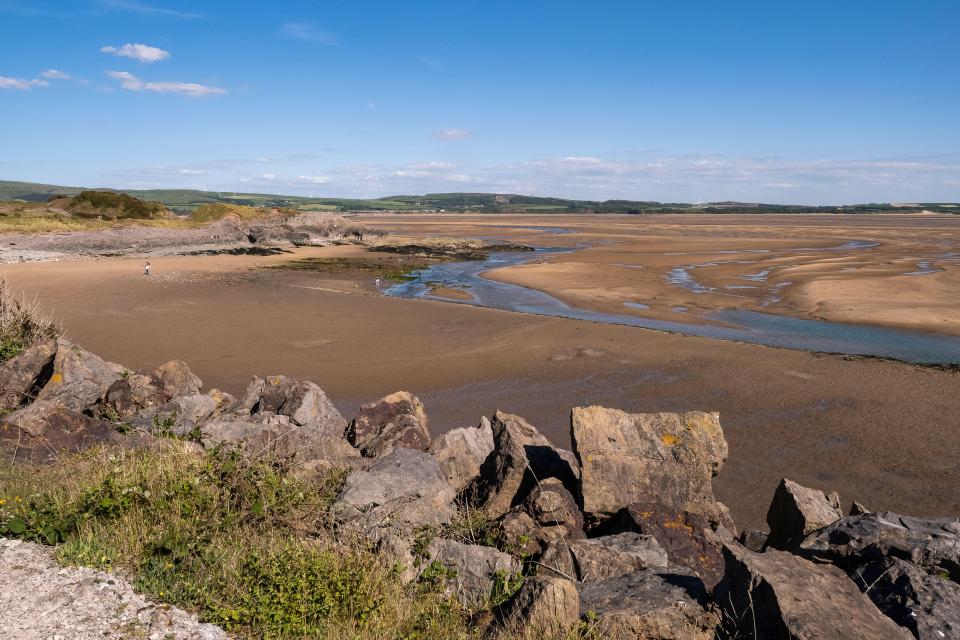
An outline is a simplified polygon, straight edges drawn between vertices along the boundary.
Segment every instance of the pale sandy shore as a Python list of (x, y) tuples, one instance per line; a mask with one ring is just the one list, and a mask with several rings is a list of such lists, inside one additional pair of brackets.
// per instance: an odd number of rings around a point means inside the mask
[[(574, 405), (600, 404), (635, 411), (719, 410), (730, 447), (730, 459), (717, 481), (718, 492), (741, 524), (759, 526), (777, 481), (784, 475), (811, 486), (838, 489), (846, 500), (857, 499), (874, 508), (937, 515), (955, 514), (960, 508), (957, 486), (960, 476), (960, 375), (890, 362), (854, 359), (674, 335), (641, 329), (519, 314), (435, 301), (397, 299), (378, 295), (371, 280), (256, 267), (291, 257), (209, 256), (153, 258), (154, 276), (140, 276), (140, 260), (126, 259), (8, 265), (2, 268), (13, 287), (37, 296), (42, 304), (61, 319), (71, 338), (105, 357), (135, 368), (149, 368), (171, 358), (184, 358), (209, 386), (238, 393), (252, 374), (282, 373), (319, 382), (349, 418), (361, 403), (403, 388), (424, 399), (434, 433), (472, 423), (499, 408), (523, 415), (560, 445), (568, 444), (568, 413)], [(297, 249), (296, 256), (352, 255), (357, 248)], [(543, 232), (509, 232), (505, 235), (542, 241)], [(745, 239), (749, 246), (770, 245), (766, 237)], [(549, 241), (577, 242), (568, 235), (555, 235)]]

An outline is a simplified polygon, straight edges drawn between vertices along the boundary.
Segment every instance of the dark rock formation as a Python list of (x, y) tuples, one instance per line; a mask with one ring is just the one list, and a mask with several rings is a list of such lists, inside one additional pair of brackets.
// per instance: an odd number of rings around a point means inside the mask
[(10, 411), (32, 402), (52, 374), (52, 363), (58, 347), (58, 341), (49, 340), (29, 347), (12, 359), (0, 364), (0, 411)]
[(788, 549), (801, 541), (807, 534), (833, 523), (843, 517), (838, 494), (834, 492), (826, 493), (822, 491), (804, 487), (784, 477), (777, 488), (766, 517), (770, 532), (766, 545), (778, 549)]
[(715, 593), (716, 600), (725, 610), (728, 632), (732, 637), (762, 640), (808, 640), (832, 638), (845, 639), (907, 640), (912, 637), (910, 633), (882, 614), (839, 568), (827, 565), (818, 565), (787, 552), (771, 550), (764, 553), (751, 552), (735, 543), (724, 547), (726, 566), (724, 578)]
[(625, 533), (595, 538), (552, 542), (539, 561), (541, 568), (559, 575), (566, 575), (581, 582), (595, 582), (650, 568), (665, 569), (668, 565), (667, 554), (652, 536), (630, 533)]
[(420, 400), (408, 392), (400, 391), (363, 406), (359, 416), (351, 422), (347, 430), (347, 437), (351, 444), (359, 449), (364, 456), (375, 457), (388, 453), (395, 447), (425, 451), (431, 444), (427, 416)]

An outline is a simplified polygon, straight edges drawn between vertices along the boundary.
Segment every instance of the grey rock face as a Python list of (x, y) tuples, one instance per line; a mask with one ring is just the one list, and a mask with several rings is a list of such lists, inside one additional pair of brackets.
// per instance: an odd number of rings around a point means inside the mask
[(519, 591), (495, 613), (497, 620), (490, 635), (507, 638), (521, 638), (542, 637), (547, 638), (562, 637), (577, 624), (580, 616), (580, 604), (576, 586), (572, 581), (552, 576), (536, 576), (527, 578)]
[(459, 492), (479, 476), (480, 466), (494, 448), (492, 427), (489, 420), (483, 417), (478, 426), (454, 429), (435, 438), (428, 449), (438, 462), (452, 487)]
[(269, 414), (260, 414), (245, 417), (232, 414), (223, 414), (204, 421), (200, 426), (202, 438), (205, 445), (230, 444), (240, 448), (253, 456), (273, 455), (298, 464), (304, 464), (311, 461), (322, 461), (330, 464), (322, 466), (352, 466), (360, 454), (341, 437), (328, 435), (313, 429), (296, 425), (288, 417)]
[(716, 600), (726, 611), (728, 620), (737, 621), (736, 637), (769, 640), (809, 640), (831, 638), (905, 640), (912, 638), (910, 633), (882, 614), (839, 568), (829, 565), (818, 565), (787, 552), (772, 550), (762, 553), (751, 552), (735, 544), (724, 547), (726, 570), (723, 580), (716, 590)]
[(96, 414), (109, 419), (127, 419), (145, 410), (155, 407), (163, 402), (163, 394), (156, 380), (152, 376), (134, 373), (117, 380), (109, 387), (104, 397), (95, 410)]
[(298, 426), (308, 427), (329, 436), (342, 436), (346, 422), (340, 413), (319, 386), (309, 381), (300, 381), (284, 376), (269, 376), (264, 379), (256, 378), (252, 380), (236, 410), (239, 415), (279, 415), (289, 417), (292, 423)]
[(703, 584), (697, 577), (682, 572), (678, 573), (648, 569), (582, 585), (580, 589), (580, 610), (585, 613), (591, 612), (596, 619), (595, 628), (605, 638), (624, 640), (639, 638), (654, 638), (658, 640), (712, 640), (719, 621), (717, 614), (707, 608), (708, 597)]
[(727, 445), (716, 413), (691, 413), (629, 414), (619, 410), (592, 406), (574, 408), (571, 417), (571, 439), (581, 468), (580, 495), (584, 513), (595, 522), (608, 518), (630, 503), (653, 499), (674, 510), (703, 514), (714, 519), (719, 515), (710, 480), (719, 472), (727, 456)]
[(801, 541), (803, 537), (816, 530), (831, 524), (843, 517), (838, 494), (834, 492), (826, 493), (822, 491), (804, 487), (784, 477), (777, 487), (766, 517), (770, 532), (767, 544), (776, 549), (788, 549)]
[(870, 562), (850, 573), (851, 578), (885, 615), (901, 626), (907, 629), (919, 640), (937, 640), (960, 637), (960, 585), (942, 575), (932, 575), (906, 561), (894, 557)]
[(472, 506), (483, 509), (491, 517), (501, 517), (525, 499), (539, 482), (543, 482), (549, 478), (557, 478), (566, 488), (574, 485), (574, 476), (568, 463), (560, 457), (556, 449), (534, 427), (518, 416), (497, 412), (492, 422), (494, 441), (494, 450), (481, 465), (479, 477), (464, 491), (465, 501)]
[(102, 398), (113, 383), (121, 377), (125, 370), (119, 365), (107, 362), (92, 353), (61, 339), (57, 343), (57, 350), (53, 362), (53, 370), (46, 383), (37, 395), (37, 400), (50, 400), (58, 402), (67, 409), (80, 412), (92, 407)]
[(377, 527), (390, 527), (407, 531), (420, 526), (436, 526), (448, 523), (454, 512), (453, 501), (455, 494), (435, 460), (424, 452), (398, 448), (378, 460), (366, 470), (355, 470), (349, 477), (331, 509), (336, 522), (362, 532)]
[(897, 557), (912, 562), (930, 573), (944, 573), (955, 581), (960, 581), (960, 521), (949, 518), (915, 518), (888, 512), (880, 512), (846, 517), (808, 536), (794, 552), (813, 559), (829, 561), (844, 567), (856, 567), (870, 560), (888, 557)]
[(44, 382), (44, 374), (51, 366), (59, 344), (54, 340), (49, 340), (29, 347), (12, 359), (0, 364), (0, 411), (10, 411), (32, 402)]
[(665, 569), (668, 565), (667, 554), (652, 536), (630, 533), (624, 533), (588, 539), (551, 542), (539, 559), (539, 572), (574, 578), (580, 582), (595, 582), (650, 568)]
[(417, 397), (405, 391), (399, 391), (375, 402), (363, 405), (359, 416), (351, 422), (347, 430), (347, 437), (351, 444), (359, 449), (364, 456), (375, 457), (388, 453), (395, 447), (425, 451), (431, 444), (427, 417), (422, 404)]
[(488, 602), (497, 579), (505, 579), (520, 572), (523, 567), (518, 560), (509, 555), (491, 547), (463, 543), (448, 539), (440, 538), (432, 541), (428, 549), (430, 563), (435, 562), (444, 567), (450, 575), (445, 580), (452, 592), (464, 606), (473, 609), (480, 608)]
[(172, 360), (159, 366), (152, 372), (152, 376), (157, 382), (160, 388), (163, 401), (168, 401), (176, 397), (197, 394), (202, 389), (202, 381), (191, 371), (186, 363), (180, 360)]

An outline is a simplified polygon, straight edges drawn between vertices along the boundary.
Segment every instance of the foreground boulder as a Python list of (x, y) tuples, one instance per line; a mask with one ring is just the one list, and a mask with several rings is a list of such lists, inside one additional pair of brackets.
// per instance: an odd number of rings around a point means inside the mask
[(29, 347), (13, 358), (0, 364), (0, 411), (11, 411), (32, 402), (52, 373), (52, 363), (58, 347), (57, 340), (49, 340)]
[(701, 578), (708, 588), (713, 588), (723, 575), (724, 567), (722, 548), (724, 543), (732, 540), (731, 533), (702, 514), (680, 510), (655, 502), (636, 502), (627, 506), (597, 530), (606, 533), (633, 532), (652, 536), (666, 552), (670, 562), (688, 568)]
[(909, 562), (896, 558), (887, 558), (866, 563), (851, 573), (851, 578), (881, 611), (898, 624), (907, 629), (919, 640), (937, 640), (960, 637), (960, 584), (942, 576), (929, 574)]
[(610, 517), (629, 504), (654, 498), (669, 509), (700, 514), (716, 520), (722, 510), (714, 498), (711, 482), (727, 458), (727, 447), (717, 413), (690, 412), (686, 413), (630, 414), (619, 410), (592, 406), (574, 408), (571, 417), (571, 436), (573, 448), (581, 467), (580, 500), (585, 514), (594, 524)]
[(424, 452), (398, 448), (378, 460), (366, 470), (357, 470), (350, 474), (330, 510), (336, 522), (353, 530), (366, 533), (375, 528), (388, 527), (404, 531), (425, 526), (438, 526), (449, 522), (455, 511), (453, 504), (455, 494), (435, 460)]
[(202, 389), (202, 381), (190, 369), (186, 363), (181, 360), (171, 360), (161, 365), (154, 370), (151, 375), (158, 385), (163, 401), (168, 401), (176, 397), (197, 394)]
[(340, 438), (347, 423), (320, 387), (313, 382), (301, 381), (280, 375), (263, 378), (254, 377), (234, 411), (240, 416), (286, 416), (295, 425), (310, 428), (316, 432)]
[(479, 476), (480, 466), (494, 448), (493, 431), (489, 419), (483, 417), (477, 427), (456, 428), (433, 439), (427, 451), (438, 461), (452, 487), (459, 492)]
[(851, 569), (871, 560), (892, 557), (904, 559), (931, 573), (944, 575), (956, 582), (960, 582), (960, 521), (952, 518), (915, 518), (887, 512), (846, 517), (806, 537), (794, 552), (818, 561), (827, 561)]
[(4, 417), (0, 422), (0, 444), (11, 453), (15, 460), (38, 462), (53, 462), (65, 454), (78, 452), (94, 446), (110, 445), (133, 449), (140, 448), (152, 448), (160, 444), (149, 435), (138, 432), (127, 435), (119, 433), (110, 423), (81, 414), (51, 400), (40, 400)]
[(502, 584), (520, 572), (522, 568), (521, 563), (511, 556), (491, 547), (464, 543), (444, 538), (439, 538), (432, 541), (428, 548), (428, 557), (429, 563), (421, 574), (421, 579), (439, 580), (445, 583), (451, 591), (464, 606), (470, 609), (479, 609), (488, 603), (498, 581)]
[(496, 620), (489, 635), (504, 638), (562, 638), (578, 623), (580, 615), (580, 605), (576, 585), (570, 580), (552, 576), (535, 576), (526, 579), (518, 592), (495, 612)]
[(826, 493), (821, 490), (806, 488), (784, 477), (777, 488), (766, 517), (770, 532), (765, 544), (778, 549), (789, 549), (802, 540), (805, 536), (834, 522), (843, 517), (838, 494), (834, 492)]
[(299, 466), (308, 465), (314, 470), (354, 466), (360, 454), (341, 436), (332, 436), (314, 428), (297, 426), (289, 417), (270, 414), (260, 414), (245, 417), (232, 414), (224, 414), (205, 420), (198, 428), (204, 446), (230, 445), (237, 448), (252, 456), (268, 456)]
[(464, 500), (468, 505), (483, 509), (488, 516), (494, 518), (501, 517), (525, 499), (539, 482), (556, 477), (566, 488), (575, 484), (575, 476), (569, 464), (537, 429), (518, 416), (497, 411), (492, 421), (494, 449), (481, 466), (479, 476), (464, 492)]
[(351, 422), (347, 430), (347, 437), (351, 444), (359, 449), (364, 456), (375, 457), (388, 453), (395, 447), (424, 451), (430, 446), (431, 442), (426, 413), (422, 404), (417, 397), (405, 391), (399, 391), (374, 402), (363, 405), (359, 416)]
[(707, 592), (699, 579), (689, 574), (650, 570), (642, 570), (601, 581), (584, 584), (580, 588), (580, 611), (591, 616), (592, 628), (604, 638), (615, 640), (649, 639), (664, 640), (713, 640), (719, 620), (718, 615), (709, 608)]
[(667, 554), (652, 536), (630, 533), (624, 533), (587, 539), (552, 542), (539, 560), (539, 567), (551, 573), (576, 579), (580, 582), (594, 582), (617, 577), (645, 569), (666, 569), (668, 565)]
[(763, 640), (808, 640), (832, 638), (843, 639), (908, 640), (914, 636), (882, 614), (839, 568), (828, 565), (818, 565), (786, 552), (771, 550), (764, 553), (754, 553), (734, 543), (723, 548), (726, 567), (724, 578), (716, 591), (716, 601), (724, 608), (730, 636)]
[(82, 412), (92, 407), (102, 398), (113, 383), (129, 372), (122, 366), (105, 361), (94, 354), (63, 339), (59, 339), (49, 378), (36, 396), (38, 400), (56, 401), (64, 407), (73, 411)]

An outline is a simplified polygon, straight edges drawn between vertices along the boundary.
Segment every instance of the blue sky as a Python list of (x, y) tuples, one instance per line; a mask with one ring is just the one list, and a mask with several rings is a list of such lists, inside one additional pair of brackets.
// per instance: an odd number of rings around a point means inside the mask
[(0, 178), (64, 184), (126, 188), (178, 187), (335, 196), (368, 196), (445, 191), (494, 191), (597, 199), (622, 198), (672, 201), (719, 200), (809, 203), (960, 200), (960, 48), (956, 47), (960, 5), (956, 0), (792, 2), (568, 1), (321, 2), (315, 1), (245, 2), (165, 0), (0, 1)]

